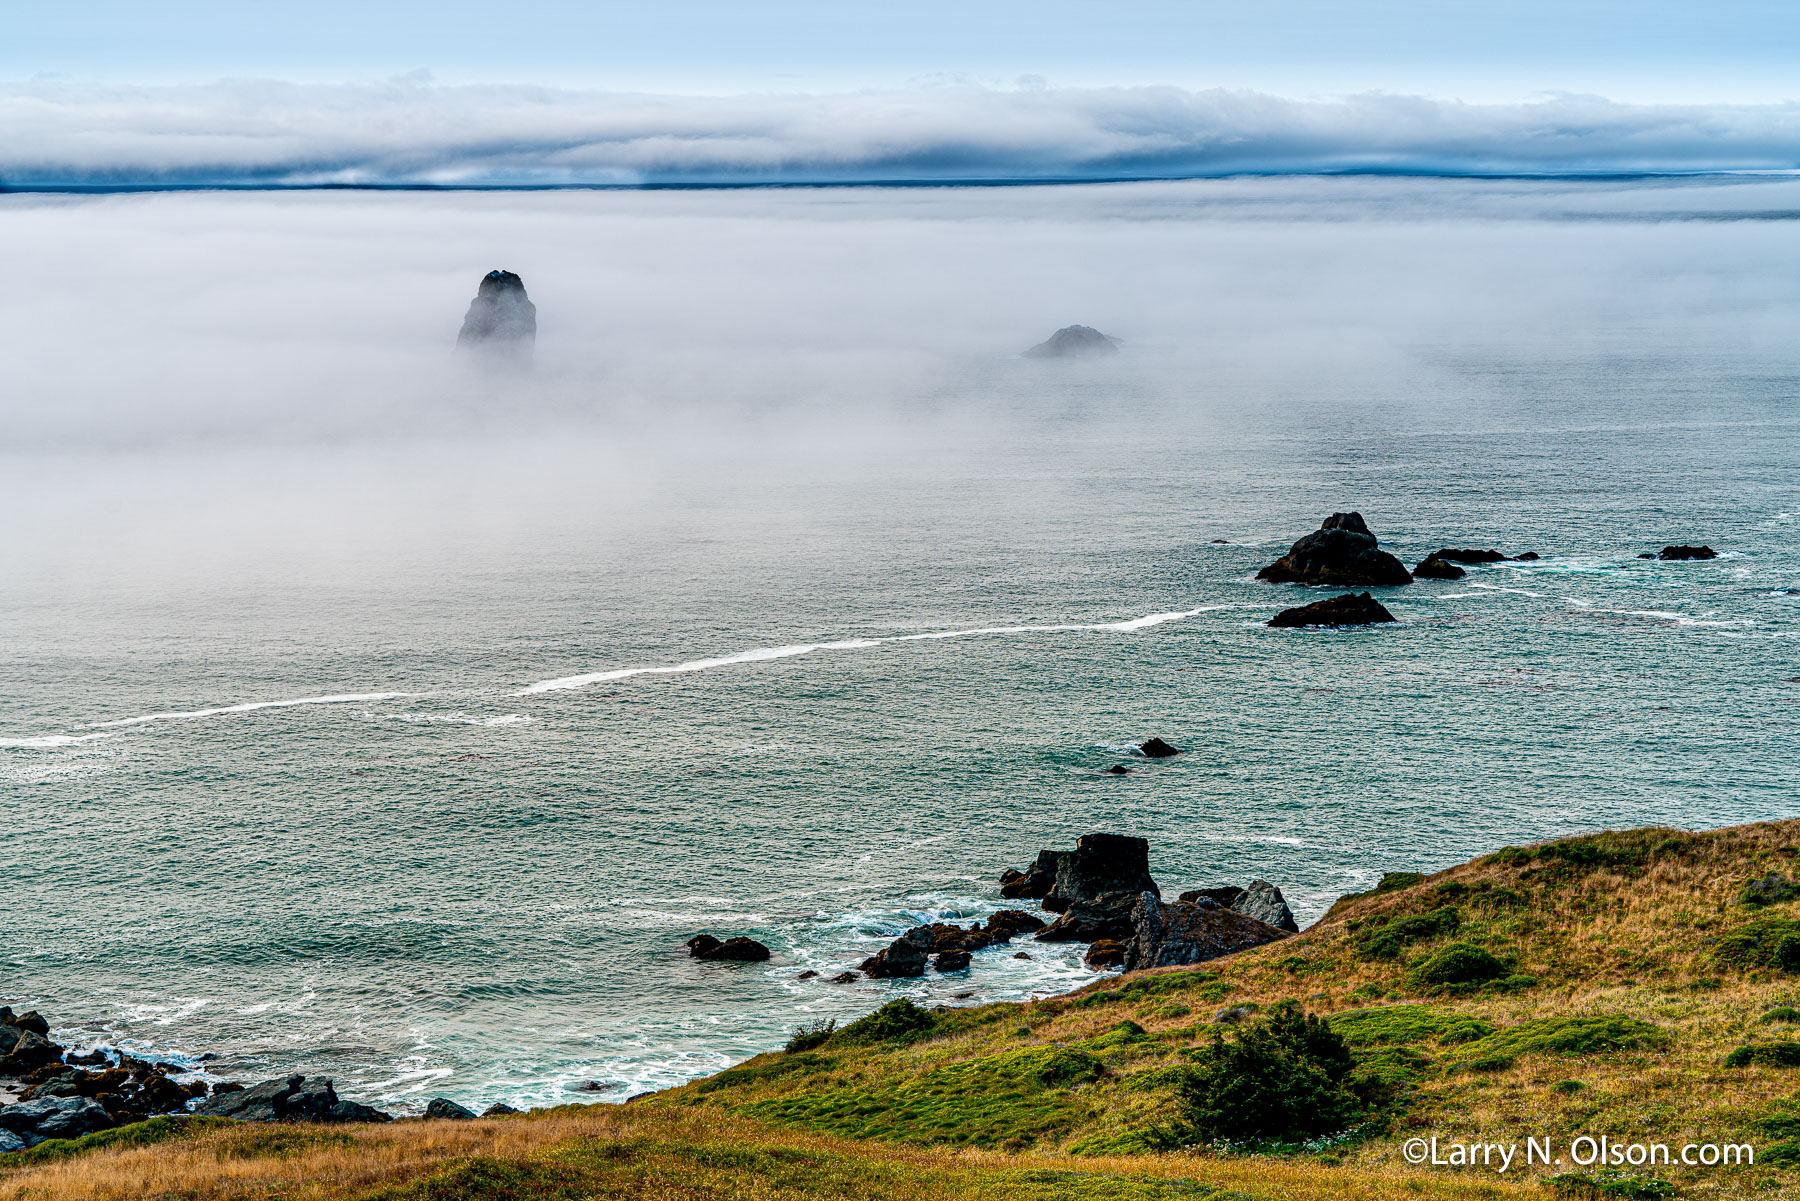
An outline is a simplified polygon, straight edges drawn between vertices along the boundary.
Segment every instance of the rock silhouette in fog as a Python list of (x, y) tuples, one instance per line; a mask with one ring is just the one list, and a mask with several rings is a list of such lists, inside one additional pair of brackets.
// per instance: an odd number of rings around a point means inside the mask
[(1397, 557), (1378, 549), (1378, 542), (1358, 512), (1336, 513), (1326, 518), (1319, 530), (1296, 541), (1285, 556), (1259, 571), (1257, 578), (1266, 582), (1348, 587), (1391, 586), (1410, 584), (1412, 577)]
[(1096, 354), (1117, 354), (1118, 340), (1085, 325), (1073, 325), (1058, 330), (1049, 339), (1023, 352), (1024, 357), (1040, 358), (1053, 357), (1072, 357)]
[(529, 300), (520, 275), (497, 268), (484, 276), (465, 316), (457, 341), (460, 348), (498, 348), (527, 351), (534, 345), (536, 332), (536, 306)]

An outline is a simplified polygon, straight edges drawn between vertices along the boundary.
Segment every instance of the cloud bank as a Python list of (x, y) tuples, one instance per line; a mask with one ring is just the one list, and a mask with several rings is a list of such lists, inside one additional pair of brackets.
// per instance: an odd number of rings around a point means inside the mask
[(512, 86), (444, 86), (412, 77), (375, 84), (311, 85), (264, 82), (148, 87), (31, 83), (0, 85), (0, 187), (273, 185), (573, 185), (1156, 178), (1246, 173), (1363, 171), (1564, 174), (1800, 169), (1800, 105), (1627, 105), (1592, 96), (1562, 96), (1525, 103), (1477, 105), (1412, 96), (1369, 94), (1332, 101), (1298, 101), (1250, 91), (1189, 91), (1171, 87), (998, 89), (958, 86), (823, 95), (659, 96)]

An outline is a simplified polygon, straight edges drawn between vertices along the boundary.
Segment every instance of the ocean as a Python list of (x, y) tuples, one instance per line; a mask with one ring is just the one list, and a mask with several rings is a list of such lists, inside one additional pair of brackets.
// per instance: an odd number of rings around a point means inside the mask
[[(918, 921), (974, 919), (999, 909), (998, 873), (1093, 830), (1145, 836), (1162, 890), (1271, 879), (1305, 924), (1388, 870), (1436, 870), (1500, 846), (1612, 826), (1709, 827), (1800, 814), (1800, 181), (1744, 177), (1660, 180), (1251, 179), (1055, 187), (465, 193), (232, 193), (0, 198), (0, 239), (14, 276), (1, 300), (0, 501), (0, 1002), (43, 1009), (66, 1040), (122, 1046), (242, 1081), (321, 1072), (352, 1097), (405, 1113), (442, 1094), (474, 1107), (625, 1099), (779, 1047), (799, 1024), (859, 1016), (894, 996), (966, 1005), (1066, 991), (1097, 977), (1070, 944), (984, 950), (966, 973), (836, 985), (826, 981)], [(1442, 545), (1542, 555), (1378, 593), (1400, 622), (1360, 631), (1266, 629), (1304, 590), (1255, 582), (1255, 571), (1334, 511), (1356, 510), (1408, 565)], [(490, 267), (519, 271), (540, 311), (532, 360), (482, 365), (451, 349), (463, 309)], [(1117, 357), (1042, 362), (1018, 352), (1076, 321), (1123, 339)], [(767, 964), (696, 963), (682, 944), (699, 931), (766, 941)], [(1643, 561), (1666, 543), (1707, 543), (1715, 561)], [(1130, 748), (1155, 734), (1188, 752), (1151, 763)]]

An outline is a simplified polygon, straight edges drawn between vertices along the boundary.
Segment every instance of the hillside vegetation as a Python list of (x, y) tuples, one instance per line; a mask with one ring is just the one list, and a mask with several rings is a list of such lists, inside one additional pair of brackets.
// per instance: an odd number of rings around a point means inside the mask
[[(1028, 1003), (926, 1011), (899, 1001), (850, 1026), (798, 1036), (792, 1047), (625, 1107), (570, 1107), (501, 1119), (326, 1128), (167, 1127), (162, 1138), (82, 1149), (43, 1144), (30, 1163), (0, 1172), (0, 1200), (72, 1197), (499, 1199), (512, 1198), (1111, 1197), (1320, 1198), (1562, 1196), (1800, 1197), (1800, 890), (1785, 882), (1800, 868), (1800, 821), (1698, 833), (1648, 828), (1504, 850), (1430, 877), (1395, 873), (1373, 892), (1345, 898), (1300, 936), (1203, 965), (1106, 978), (1075, 994)], [(1407, 1139), (1513, 1143), (1549, 1138), (1560, 1156), (1579, 1135), (1620, 1143), (1753, 1144), (1755, 1165), (1582, 1168), (1572, 1163), (1413, 1167), (1401, 1155)]]

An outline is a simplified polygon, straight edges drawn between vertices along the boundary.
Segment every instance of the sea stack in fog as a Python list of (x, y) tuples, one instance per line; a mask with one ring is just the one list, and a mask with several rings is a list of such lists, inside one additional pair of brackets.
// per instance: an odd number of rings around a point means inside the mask
[(1285, 556), (1261, 570), (1256, 577), (1265, 582), (1344, 587), (1392, 586), (1409, 584), (1413, 578), (1400, 561), (1392, 555), (1378, 549), (1378, 542), (1359, 513), (1334, 513), (1323, 521), (1321, 529), (1296, 541)]
[(1047, 340), (1023, 352), (1024, 357), (1042, 358), (1049, 357), (1073, 357), (1094, 354), (1117, 354), (1118, 340), (1085, 325), (1073, 325), (1058, 330)]
[(536, 330), (536, 308), (528, 297), (520, 275), (497, 268), (483, 277), (476, 296), (469, 307), (457, 339), (458, 347), (495, 348), (527, 350), (534, 346)]

